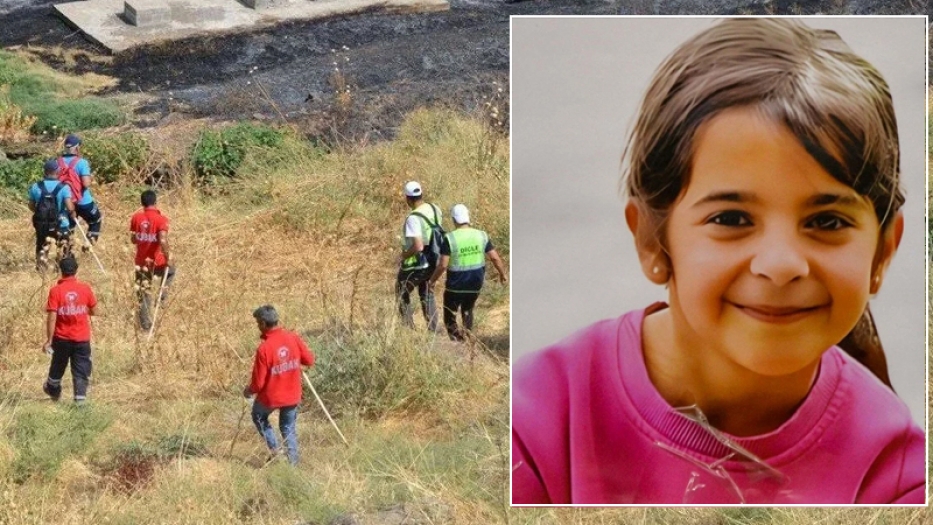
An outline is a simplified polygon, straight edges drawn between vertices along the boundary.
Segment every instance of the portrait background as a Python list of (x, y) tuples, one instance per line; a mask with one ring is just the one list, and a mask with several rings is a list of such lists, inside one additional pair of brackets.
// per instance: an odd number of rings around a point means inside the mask
[[(719, 18), (553, 18), (513, 17), (511, 30), (512, 252), (512, 359), (552, 343), (600, 319), (614, 317), (668, 297), (665, 288), (651, 284), (641, 272), (631, 236), (624, 221), (624, 200), (618, 189), (623, 149), (639, 103), (656, 68), (684, 40), (716, 22)], [(906, 192), (904, 237), (879, 294), (870, 303), (887, 357), (892, 383), (918, 423), (925, 422), (926, 338), (926, 152), (926, 29), (923, 17), (877, 18), (848, 18), (812, 17), (803, 19), (811, 27), (835, 30), (855, 52), (870, 62), (881, 72), (891, 88), (900, 136), (902, 183)]]

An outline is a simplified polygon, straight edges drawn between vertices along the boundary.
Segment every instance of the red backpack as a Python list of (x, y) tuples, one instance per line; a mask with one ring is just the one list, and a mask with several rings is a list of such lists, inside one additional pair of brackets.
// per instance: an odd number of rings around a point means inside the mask
[(81, 157), (76, 154), (70, 163), (66, 163), (63, 156), (58, 158), (59, 170), (59, 181), (65, 183), (71, 189), (73, 202), (76, 204), (80, 201), (83, 195), (83, 184), (75, 169), (76, 165), (80, 161)]

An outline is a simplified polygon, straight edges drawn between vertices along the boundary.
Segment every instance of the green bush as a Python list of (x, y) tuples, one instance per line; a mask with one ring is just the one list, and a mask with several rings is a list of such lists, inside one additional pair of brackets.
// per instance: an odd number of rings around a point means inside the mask
[[(269, 494), (278, 498), (277, 504), (285, 507), (298, 514), (304, 520), (308, 520), (313, 523), (330, 523), (342, 510), (326, 501), (322, 496), (322, 487), (313, 477), (287, 464), (280, 463), (271, 466), (262, 472), (262, 477)], [(314, 453), (305, 451), (309, 454)]]
[(206, 130), (201, 133), (190, 154), (193, 167), (199, 182), (216, 183), (226, 179), (234, 178), (239, 167), (243, 162), (250, 149), (259, 148), (276, 148), (282, 144), (285, 133), (270, 127), (245, 123), (241, 123), (220, 131)]
[(126, 121), (126, 115), (113, 104), (100, 99), (88, 98), (77, 100), (59, 100), (42, 97), (24, 101), (21, 105), (24, 112), (38, 118), (31, 131), (36, 134), (60, 134), (85, 130), (104, 128), (119, 125)]
[(0, 84), (14, 84), (16, 80), (22, 76), (25, 68), (21, 61), (16, 60), (12, 53), (6, 51), (0, 50)]
[(43, 160), (40, 158), (27, 158), (14, 160), (0, 161), (0, 189), (6, 190), (10, 192), (25, 195), (32, 183), (36, 182), (42, 178), (43, 170)]
[(0, 54), (0, 85), (10, 85), (10, 101), (22, 109), (24, 113), (38, 118), (32, 128), (34, 134), (58, 134), (114, 126), (126, 122), (126, 116), (117, 106), (103, 99), (90, 97), (74, 100), (61, 97), (66, 93), (76, 94), (62, 83), (68, 82), (53, 77), (39, 68), (30, 65), (10, 53), (4, 52)]
[(54, 406), (27, 406), (18, 410), (9, 431), (10, 440), (16, 452), (12, 470), (15, 482), (20, 483), (32, 477), (37, 476), (48, 479), (54, 476), (65, 459), (72, 456), (80, 456), (101, 432), (110, 425), (112, 417), (108, 411), (98, 406), (73, 407), (69, 404)]
[(399, 334), (388, 328), (377, 330), (355, 330), (353, 334), (333, 335), (330, 339), (316, 342), (313, 347), (320, 350), (313, 370), (315, 387), (328, 409), (339, 414), (349, 413), (368, 418), (380, 418), (391, 413), (441, 410), (442, 399), (452, 392), (470, 388), (470, 374), (454, 361), (452, 355), (432, 349), (432, 340), (425, 334)]
[(125, 179), (126, 175), (138, 173), (145, 169), (150, 157), (150, 150), (148, 141), (138, 133), (132, 132), (125, 132), (114, 135), (89, 134), (84, 137), (81, 150), (91, 165), (93, 175), (98, 183), (110, 183)]
[(179, 458), (208, 457), (210, 453), (203, 439), (197, 436), (173, 434), (161, 437), (156, 441), (149, 440), (145, 441), (135, 440), (117, 445), (112, 452), (113, 459), (119, 462), (127, 460), (140, 461), (148, 460), (161, 462)]

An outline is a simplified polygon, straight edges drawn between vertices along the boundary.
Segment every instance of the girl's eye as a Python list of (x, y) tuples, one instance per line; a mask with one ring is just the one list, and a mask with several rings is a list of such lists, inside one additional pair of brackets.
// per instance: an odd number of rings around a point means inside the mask
[(854, 226), (852, 224), (852, 223), (843, 218), (836, 215), (826, 214), (822, 215), (819, 215), (813, 218), (807, 223), (807, 227), (809, 227), (825, 231), (835, 231)]
[(730, 227), (739, 227), (750, 226), (751, 222), (747, 214), (740, 211), (731, 210), (719, 213), (710, 218), (707, 223)]

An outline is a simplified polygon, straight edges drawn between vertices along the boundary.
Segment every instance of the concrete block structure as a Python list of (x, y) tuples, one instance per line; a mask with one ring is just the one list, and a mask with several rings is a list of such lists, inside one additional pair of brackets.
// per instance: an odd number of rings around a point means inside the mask
[(253, 31), (287, 21), (306, 21), (359, 13), (422, 13), (448, 10), (450, 6), (447, 0), (82, 0), (55, 4), (55, 10), (73, 25), (79, 28), (86, 37), (117, 53), (139, 46), (192, 37), (243, 31)]
[(239, 0), (246, 6), (258, 10), (273, 7), (287, 3), (287, 0)]
[(128, 0), (124, 2), (124, 18), (131, 24), (138, 27), (148, 27), (169, 24), (171, 21), (171, 10), (166, 0)]

